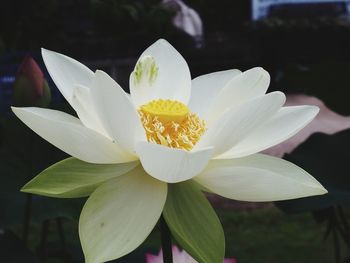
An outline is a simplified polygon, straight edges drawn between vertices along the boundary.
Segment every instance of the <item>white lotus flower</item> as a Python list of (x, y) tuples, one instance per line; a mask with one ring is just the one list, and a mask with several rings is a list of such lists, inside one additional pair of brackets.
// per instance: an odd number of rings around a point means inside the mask
[[(42, 50), (43, 58), (50, 75), (61, 92), (76, 112), (79, 118), (54, 110), (38, 108), (13, 108), (14, 113), (28, 126), (43, 138), (70, 155), (89, 164), (73, 159), (69, 159), (53, 166), (26, 185), (22, 191), (58, 197), (73, 197), (90, 196), (82, 211), (79, 228), (82, 245), (87, 262), (102, 262), (118, 258), (132, 251), (142, 243), (154, 227), (164, 208), (169, 204), (165, 218), (176, 239), (192, 238), (193, 234), (186, 236), (187, 231), (178, 230), (172, 225), (179, 223), (178, 218), (189, 216), (194, 217), (195, 208), (179, 211), (171, 210), (182, 196), (191, 195), (193, 191), (175, 193), (182, 182), (189, 180), (194, 181), (204, 189), (228, 198), (247, 201), (274, 201), (323, 194), (327, 192), (312, 176), (300, 168), (284, 160), (256, 153), (279, 143), (295, 134), (313, 119), (319, 110), (314, 106), (282, 107), (285, 101), (285, 95), (279, 91), (266, 94), (270, 79), (269, 74), (261, 68), (254, 68), (247, 71), (229, 70), (203, 75), (192, 80), (188, 66), (183, 57), (166, 40), (159, 40), (143, 52), (130, 76), (130, 96), (112, 78), (102, 71), (93, 72), (72, 58), (47, 50)], [(220, 245), (220, 259), (206, 262), (223, 262), (224, 245)], [(184, 208), (198, 205), (196, 200), (181, 203)], [(196, 222), (197, 218), (193, 218), (194, 225), (200, 227)], [(206, 227), (201, 234), (211, 230)], [(211, 235), (208, 242), (216, 240)], [(173, 216), (179, 217), (171, 223)], [(207, 220), (205, 215), (199, 220)]]

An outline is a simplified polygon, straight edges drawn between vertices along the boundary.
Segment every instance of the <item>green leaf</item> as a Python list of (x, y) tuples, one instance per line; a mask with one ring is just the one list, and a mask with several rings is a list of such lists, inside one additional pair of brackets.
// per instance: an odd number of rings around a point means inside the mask
[(24, 186), (21, 191), (23, 192), (36, 194), (53, 197), (68, 198), (74, 198), (88, 196), (101, 184), (110, 179), (126, 173), (136, 167), (139, 162), (133, 162), (118, 164), (93, 164), (82, 161), (72, 157), (55, 164), (43, 171)]
[(168, 185), (168, 195), (163, 214), (172, 234), (180, 245), (195, 259), (199, 262), (204, 263), (221, 263), (224, 261), (225, 247), (224, 233), (220, 222), (215, 212), (208, 201), (199, 188), (194, 182), (189, 181)]

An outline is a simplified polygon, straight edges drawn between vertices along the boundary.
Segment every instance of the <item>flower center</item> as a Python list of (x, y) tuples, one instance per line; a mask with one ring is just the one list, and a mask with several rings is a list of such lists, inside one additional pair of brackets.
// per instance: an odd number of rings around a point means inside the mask
[(138, 111), (144, 128), (145, 129), (148, 141), (170, 147), (188, 150), (192, 149), (206, 129), (204, 120), (202, 120), (195, 114), (190, 112), (187, 106), (180, 102), (172, 100), (167, 100), (157, 99), (141, 106)]

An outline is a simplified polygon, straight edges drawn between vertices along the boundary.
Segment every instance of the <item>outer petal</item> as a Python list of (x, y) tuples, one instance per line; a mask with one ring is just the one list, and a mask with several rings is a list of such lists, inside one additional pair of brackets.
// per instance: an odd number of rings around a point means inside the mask
[(192, 80), (191, 98), (188, 106), (191, 110), (197, 114), (202, 118), (207, 111), (209, 105), (211, 105), (214, 99), (227, 84), (231, 80), (237, 76), (241, 75), (241, 71), (236, 69), (221, 71), (208, 74), (200, 76)]
[(150, 233), (156, 224), (162, 212), (166, 200), (167, 192), (167, 185), (147, 175), (140, 166), (140, 169), (136, 169), (127, 174), (115, 178), (108, 181), (99, 187), (90, 197), (86, 203), (82, 211), (79, 223), (79, 232), (82, 246), (86, 259), (86, 263), (91, 263), (104, 262), (122, 257), (137, 248), (146, 238)]
[(138, 161), (118, 164), (93, 164), (81, 161), (75, 158), (71, 157), (51, 166), (43, 171), (24, 186), (20, 191), (24, 192), (53, 197), (66, 198), (73, 198), (89, 196), (99, 185), (110, 179), (124, 174), (135, 168), (139, 163)]
[(225, 112), (216, 122), (211, 125), (206, 133), (202, 137), (199, 142), (195, 145), (195, 149), (200, 149), (204, 147), (214, 146), (214, 156), (221, 154), (233, 147), (237, 143), (242, 140), (261, 125), (279, 110), (285, 101), (285, 97), (283, 93), (279, 92), (273, 92), (256, 98), (232, 108)]
[(256, 154), (245, 158), (226, 160), (212, 160), (209, 164), (205, 171), (195, 178), (195, 180), (209, 190), (227, 198), (245, 201), (273, 201), (291, 199), (328, 193), (319, 182), (304, 170), (293, 164), (282, 159), (260, 154)]
[(208, 148), (190, 152), (183, 150), (171, 148), (156, 144), (145, 142), (141, 142), (137, 144), (136, 149), (143, 167), (144, 167), (145, 171), (153, 177), (164, 182), (173, 183), (184, 181), (192, 178), (201, 172), (206, 166), (212, 155), (212, 148), (208, 147)]
[(94, 80), (91, 88), (92, 96), (98, 116), (109, 135), (112, 138), (116, 141), (125, 149), (134, 155), (135, 143), (139, 141), (146, 140), (145, 132), (141, 124), (138, 114), (128, 96), (116, 82), (104, 72), (100, 71), (96, 71)]
[(74, 89), (71, 103), (77, 114), (82, 123), (87, 127), (96, 131), (102, 134), (107, 137), (109, 137), (108, 133), (107, 133), (102, 124), (96, 112), (91, 95), (91, 90), (88, 88), (83, 86), (77, 85)]
[(268, 88), (270, 81), (270, 77), (267, 71), (261, 68), (257, 67), (246, 71), (231, 80), (225, 86), (218, 94), (213, 101), (212, 105), (208, 109), (206, 116), (204, 117), (207, 122), (211, 123), (217, 119), (223, 112), (232, 106), (237, 105), (248, 100), (265, 94)]
[(130, 91), (132, 99), (136, 107), (146, 103), (154, 99), (170, 99), (179, 101), (187, 105), (190, 98), (191, 90), (191, 78), (189, 69), (186, 62), (179, 52), (164, 39), (160, 39), (144, 51), (140, 57), (133, 72), (130, 77)]
[(315, 106), (296, 106), (292, 107), (282, 107), (274, 116), (261, 126), (250, 134), (243, 140), (236, 145), (231, 149), (216, 158), (220, 159), (228, 159), (242, 157), (264, 150), (277, 144), (293, 136), (308, 124), (317, 115), (319, 108)]
[(78, 84), (79, 85), (89, 86), (92, 80), (93, 76), (93, 72), (85, 66), (79, 62), (67, 56), (51, 51), (42, 48), (42, 54), (44, 62), (49, 73), (51, 77), (62, 94), (70, 104), (73, 94), (74, 86)]
[(135, 158), (122, 150), (116, 143), (94, 131), (84, 127), (78, 119), (63, 112), (39, 108), (13, 108), (12, 109), (17, 116), (19, 118), (31, 129), (43, 138), (58, 148), (71, 155), (81, 160), (92, 163), (120, 163), (135, 160)]

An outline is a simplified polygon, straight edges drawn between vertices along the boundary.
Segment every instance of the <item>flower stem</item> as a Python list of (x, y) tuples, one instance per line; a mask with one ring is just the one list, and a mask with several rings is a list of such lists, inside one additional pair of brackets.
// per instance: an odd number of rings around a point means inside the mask
[(172, 248), (171, 233), (165, 220), (163, 216), (163, 214), (160, 219), (161, 238), (162, 244), (163, 259), (163, 263), (173, 263)]
[(31, 218), (32, 206), (32, 195), (30, 194), (26, 194), (25, 212), (23, 226), (23, 231), (22, 238), (25, 245), (27, 242), (29, 230)]

